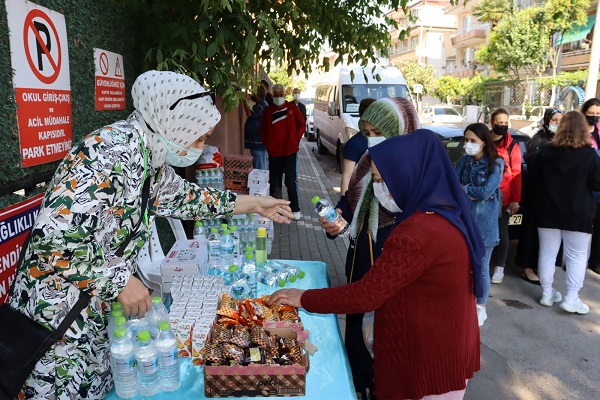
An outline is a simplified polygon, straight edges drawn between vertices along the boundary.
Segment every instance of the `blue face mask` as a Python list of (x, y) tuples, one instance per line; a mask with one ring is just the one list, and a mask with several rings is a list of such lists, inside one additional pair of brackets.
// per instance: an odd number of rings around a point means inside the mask
[[(167, 149), (168, 153), (166, 157), (166, 161), (169, 165), (177, 167), (186, 167), (194, 164), (198, 160), (202, 153), (202, 149), (192, 148), (184, 148), (174, 143), (167, 140), (160, 135), (159, 136), (160, 140), (164, 143)], [(178, 154), (171, 148), (173, 147), (185, 151), (187, 154), (183, 156)]]

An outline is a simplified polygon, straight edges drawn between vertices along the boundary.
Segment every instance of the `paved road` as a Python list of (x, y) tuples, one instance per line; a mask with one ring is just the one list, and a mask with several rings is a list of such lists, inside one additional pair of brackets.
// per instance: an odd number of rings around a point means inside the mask
[[(492, 286), (488, 307), (488, 319), (481, 330), (481, 369), (469, 383), (465, 398), (469, 400), (497, 399), (544, 400), (582, 399), (587, 400), (600, 399), (600, 276), (591, 272), (587, 273), (581, 297), (590, 307), (591, 311), (587, 316), (572, 315), (562, 311), (558, 306), (548, 308), (537, 304), (542, 289), (519, 278), (520, 271), (513, 263), (517, 242), (511, 244), (505, 281), (501, 284)], [(308, 147), (324, 172), (323, 181), (339, 190), (340, 174), (333, 155), (319, 156), (314, 143), (303, 143), (304, 148)], [(555, 277), (557, 289), (565, 294), (565, 273), (557, 268)]]

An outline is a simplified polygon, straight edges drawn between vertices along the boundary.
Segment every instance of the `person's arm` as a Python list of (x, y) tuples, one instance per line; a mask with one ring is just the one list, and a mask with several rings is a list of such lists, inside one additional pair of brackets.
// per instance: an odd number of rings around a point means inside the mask
[(468, 184), (463, 187), (467, 195), (471, 198), (475, 200), (488, 200), (494, 193), (498, 189), (500, 182), (502, 178), (503, 164), (502, 160), (499, 158), (493, 172), (489, 175), (485, 185), (483, 186), (475, 186), (471, 184)]
[(522, 155), (520, 147), (518, 143), (513, 147), (510, 155), (511, 159), (511, 168), (512, 172), (511, 187), (510, 204), (509, 202), (510, 213), (511, 215), (517, 213), (519, 208), (519, 202), (521, 201), (522, 181), (521, 171), (522, 169)]
[(591, 190), (596, 192), (600, 192), (600, 157), (596, 154), (594, 154), (592, 160), (593, 163), (588, 176), (588, 180)]
[(341, 183), (341, 193), (345, 193), (348, 189), (349, 182), (353, 172), (354, 168), (356, 165), (356, 161), (351, 160), (344, 158), (342, 162), (343, 163)]
[(187, 181), (178, 176), (170, 166), (166, 165), (163, 169), (160, 185), (159, 199), (156, 214), (162, 216), (183, 219), (200, 219), (227, 218), (234, 214), (257, 213), (279, 223), (289, 223), (288, 218), (292, 219), (293, 215), (289, 206), (289, 201), (281, 200), (266, 196), (257, 196), (237, 195), (228, 190), (222, 191), (207, 187), (203, 188), (193, 183)]
[(361, 280), (354, 283), (326, 289), (316, 289), (304, 291), (296, 289), (286, 289), (275, 292), (269, 299), (269, 304), (278, 304), (282, 303), (297, 307), (304, 307), (308, 312), (327, 313), (352, 314), (369, 312), (377, 309), (393, 296), (416, 280), (425, 270), (425, 260), (423, 249), (418, 241), (410, 237), (404, 235), (396, 228), (387, 240), (383, 252), (372, 267)]
[(457, 163), (455, 166), (455, 171), (457, 175), (457, 177), (461, 185), (464, 185), (464, 182), (462, 180), (462, 173), (464, 166), (464, 164), (466, 160), (466, 156), (462, 156), (457, 162)]
[(259, 127), (259, 131), (261, 139), (261, 141), (266, 147), (268, 142), (271, 122), (269, 121), (269, 117), (270, 113), (265, 110), (264, 109), (263, 113)]
[(306, 130), (306, 124), (305, 120), (302, 116), (302, 112), (301, 112), (299, 107), (293, 107), (296, 126), (296, 137), (299, 142), (302, 138)]
[(252, 116), (252, 111), (247, 101), (242, 101), (245, 113), (248, 119), (249, 118)]

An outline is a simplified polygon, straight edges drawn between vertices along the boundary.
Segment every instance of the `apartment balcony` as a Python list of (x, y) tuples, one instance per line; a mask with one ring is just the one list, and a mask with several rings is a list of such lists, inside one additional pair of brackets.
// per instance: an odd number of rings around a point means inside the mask
[(565, 51), (562, 56), (561, 65), (561, 70), (572, 70), (587, 69), (589, 66), (591, 51), (588, 47), (588, 49), (579, 49), (571, 51)]
[(469, 78), (473, 77), (477, 73), (482, 71), (482, 69), (470, 67), (450, 67), (446, 68), (443, 68), (443, 75), (450, 75), (460, 79), (461, 78)]
[(488, 35), (489, 28), (481, 26), (477, 28), (471, 29), (455, 35), (451, 38), (451, 42), (453, 46), (468, 47), (478, 44), (484, 43)]

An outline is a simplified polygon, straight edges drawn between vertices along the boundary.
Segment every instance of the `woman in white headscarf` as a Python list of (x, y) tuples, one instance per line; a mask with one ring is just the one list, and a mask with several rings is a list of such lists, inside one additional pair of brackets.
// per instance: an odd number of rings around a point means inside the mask
[[(106, 326), (110, 303), (117, 300), (123, 305), (125, 314), (142, 316), (152, 305), (147, 288), (134, 275), (137, 255), (146, 242), (155, 215), (186, 219), (229, 217), (233, 214), (255, 212), (281, 223), (289, 223), (288, 218), (293, 218), (288, 202), (268, 197), (238, 196), (231, 192), (199, 187), (180, 178), (169, 165), (188, 166), (197, 160), (207, 136), (219, 121), (220, 116), (205, 88), (189, 77), (171, 72), (150, 71), (141, 75), (133, 85), (132, 94), (135, 110), (126, 121), (120, 121), (95, 131), (74, 146), (57, 169), (44, 199), (22, 262), (18, 269), (15, 286), (9, 300), (10, 304), (22, 313), (47, 328), (55, 330), (83, 292), (91, 296), (90, 301), (67, 331), (63, 340), (55, 344), (36, 365), (20, 393), (18, 398), (55, 399), (104, 398), (112, 387)], [(149, 193), (147, 207), (142, 206), (144, 186)]]

